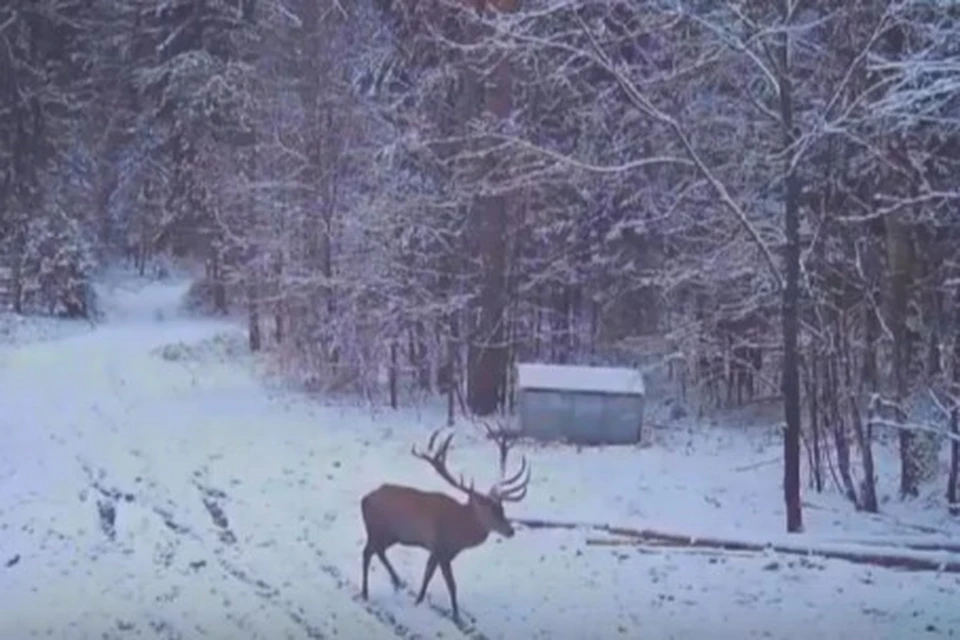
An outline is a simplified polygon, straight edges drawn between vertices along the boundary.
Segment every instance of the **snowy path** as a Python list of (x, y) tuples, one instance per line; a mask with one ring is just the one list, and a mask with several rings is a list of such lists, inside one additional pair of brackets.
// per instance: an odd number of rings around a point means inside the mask
[[(448, 597), (440, 579), (431, 583), (431, 606), (414, 607), (409, 590), (393, 593), (379, 566), (372, 566), (370, 603), (356, 597), (362, 534), (357, 505), (362, 494), (386, 479), (438, 487), (437, 481), (407, 454), (411, 440), (421, 438), (432, 424), (411, 412), (373, 416), (357, 409), (320, 406), (263, 386), (244, 357), (222, 355), (242, 334), (228, 323), (179, 317), (174, 309), (186, 286), (173, 283), (110, 292), (110, 321), (92, 331), (0, 350), (0, 638), (86, 638), (425, 638), (429, 637), (564, 638), (936, 637), (960, 636), (960, 580), (956, 575), (909, 574), (835, 562), (777, 557), (713, 556), (676, 550), (645, 554), (630, 548), (588, 547), (579, 531), (523, 531), (510, 541), (493, 541), (460, 557), (455, 565), (463, 611), (476, 619), (474, 631), (465, 634), (444, 617)], [(636, 450), (608, 451), (603, 462), (591, 461), (605, 452), (531, 451), (538, 472), (529, 499), (514, 514), (623, 522), (638, 515), (683, 524), (721, 515), (697, 485), (675, 461), (644, 450), (640, 467)], [(408, 583), (419, 584), (423, 553), (396, 548), (393, 561)], [(493, 453), (465, 442), (456, 459), (479, 476), (492, 465)], [(669, 501), (693, 497), (700, 503), (696, 511), (668, 513)], [(742, 524), (735, 518), (719, 524), (734, 529), (754, 520), (747, 505)], [(750, 480), (750, 500), (767, 500)], [(719, 493), (731, 510), (741, 498)], [(661, 483), (668, 498), (650, 498)], [(758, 517), (775, 521), (773, 510)]]

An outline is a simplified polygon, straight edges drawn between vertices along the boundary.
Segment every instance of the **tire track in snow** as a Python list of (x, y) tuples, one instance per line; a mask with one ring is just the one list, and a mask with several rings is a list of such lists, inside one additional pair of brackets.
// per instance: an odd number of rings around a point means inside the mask
[[(364, 600), (361, 594), (360, 586), (345, 576), (341, 570), (331, 562), (324, 552), (312, 541), (306, 532), (303, 533), (303, 540), (320, 561), (319, 567), (322, 572), (331, 578), (339, 589), (350, 594), (352, 600), (371, 615), (385, 624), (395, 626), (398, 637), (414, 639), (423, 637), (410, 630), (407, 626), (399, 622), (393, 613), (369, 600)], [(461, 622), (454, 621), (451, 612), (431, 600), (429, 596), (424, 600), (428, 609), (438, 616), (448, 621), (464, 636), (473, 640), (490, 640), (476, 626), (476, 618), (460, 607)], [(410, 587), (403, 585), (398, 589), (410, 596), (412, 604), (418, 594)]]
[[(225, 557), (225, 547), (234, 543), (224, 540), (222, 523), (226, 519), (220, 510), (220, 517), (215, 516), (206, 504), (206, 498), (202, 497), (205, 506), (220, 534), (213, 544), (212, 554), (216, 561), (216, 565), (225, 577), (243, 585), (254, 593), (256, 597), (281, 612), (297, 626), (309, 640), (326, 640), (337, 635), (337, 629), (329, 624), (322, 628), (310, 622), (303, 607), (294, 607), (290, 601), (281, 601), (282, 591), (261, 578), (249, 572)], [(99, 467), (95, 473), (92, 466), (84, 460), (80, 460), (81, 467), (88, 478), (89, 486), (103, 497), (115, 509), (121, 500), (127, 503), (137, 503), (157, 516), (168, 530), (177, 537), (188, 538), (204, 546), (209, 540), (179, 517), (173, 510), (153, 504), (143, 496), (136, 493), (121, 491), (106, 484), (107, 471)], [(163, 638), (173, 640), (182, 637), (180, 633), (165, 622), (158, 627), (151, 623), (151, 628)], [(116, 538), (113, 524), (116, 514), (114, 510), (108, 526), (104, 526), (104, 534), (113, 542)], [(102, 501), (97, 501), (98, 511), (102, 520), (103, 514)], [(160, 487), (159, 483), (154, 483), (153, 487)], [(195, 561), (196, 566), (203, 566)], [(231, 619), (234, 624), (240, 623)]]
[[(197, 490), (199, 499), (216, 533), (216, 540), (211, 540), (209, 532), (203, 531), (195, 525), (191, 526), (178, 511), (177, 502), (171, 499), (161, 500), (164, 504), (159, 506), (142, 494), (122, 491), (107, 483), (107, 470), (79, 459), (91, 489), (100, 495), (97, 506), (102, 531), (109, 541), (116, 542), (116, 527), (117, 511), (126, 503), (134, 502), (156, 515), (176, 539), (187, 538), (211, 550), (216, 566), (225, 578), (245, 586), (255, 597), (281, 612), (302, 631), (309, 640), (323, 640), (343, 634), (336, 616), (324, 616), (320, 625), (311, 622), (310, 615), (303, 606), (296, 605), (279, 589), (243, 566), (244, 549), (230, 523), (225, 505), (229, 500), (227, 493), (210, 485), (208, 481), (208, 471), (205, 466), (193, 472), (188, 482)], [(396, 637), (411, 640), (419, 640), (423, 638), (385, 612), (374, 613), (373, 619)], [(355, 601), (343, 586), (335, 580), (329, 587), (336, 593), (352, 603), (346, 609), (355, 611)], [(155, 491), (165, 493), (164, 484), (144, 475), (141, 480)], [(97, 410), (100, 418), (116, 432), (116, 425), (108, 416)], [(173, 560), (172, 555), (159, 565), (169, 570)], [(198, 568), (211, 563), (204, 560), (190, 562)], [(242, 628), (242, 624), (228, 615), (227, 619)], [(135, 452), (134, 456), (143, 459), (142, 452)], [(235, 558), (227, 558), (228, 551)]]
[(328, 562), (325, 556), (310, 543), (308, 543), (316, 553), (321, 562), (319, 566), (320, 570), (332, 580), (338, 590), (350, 595), (351, 600), (373, 617), (387, 627), (392, 629), (397, 637), (409, 640), (419, 640), (425, 637), (415, 632), (398, 620), (391, 612), (368, 601), (363, 599), (358, 586), (343, 575), (339, 569)]

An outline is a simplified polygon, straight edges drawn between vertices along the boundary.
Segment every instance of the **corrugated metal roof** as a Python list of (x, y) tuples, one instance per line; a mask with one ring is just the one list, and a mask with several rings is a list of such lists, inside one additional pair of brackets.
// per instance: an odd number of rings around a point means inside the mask
[(645, 395), (645, 387), (642, 374), (637, 370), (630, 368), (600, 367), (527, 363), (517, 364), (518, 379), (517, 384), (520, 389), (563, 390), (599, 393), (641, 395)]

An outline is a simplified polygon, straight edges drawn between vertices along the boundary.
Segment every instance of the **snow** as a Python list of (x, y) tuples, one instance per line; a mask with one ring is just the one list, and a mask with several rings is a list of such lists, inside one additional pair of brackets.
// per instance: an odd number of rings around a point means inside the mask
[(643, 395), (645, 390), (642, 373), (634, 369), (613, 367), (602, 367), (529, 363), (517, 364), (518, 380), (518, 387), (522, 389), (553, 390), (563, 390), (600, 393), (638, 395)]
[[(188, 283), (128, 280), (100, 287), (108, 318), (98, 325), (21, 332), (0, 345), (0, 637), (147, 638), (379, 638), (395, 637), (554, 638), (950, 637), (960, 631), (960, 574), (904, 572), (809, 556), (586, 544), (598, 531), (518, 528), (518, 535), (464, 552), (454, 564), (462, 613), (474, 619), (475, 629), (463, 635), (442, 613), (449, 605), (443, 581), (435, 577), (426, 603), (416, 608), (410, 590), (393, 591), (382, 567), (372, 563), (369, 603), (357, 599), (363, 538), (358, 500), (385, 480), (444, 490), (444, 484), (408, 450), (444, 422), (442, 406), (380, 411), (311, 399), (264, 378), (259, 362), (245, 353), (243, 331), (229, 322), (189, 317), (176, 311)], [(774, 429), (690, 422), (657, 429), (645, 447), (591, 447), (519, 444), (534, 469), (528, 498), (506, 510), (514, 518), (554, 519), (783, 542), (779, 463), (779, 439)], [(805, 535), (788, 539), (793, 544), (853, 548), (866, 539), (878, 544), (960, 542), (960, 522), (921, 501), (885, 500), (881, 516), (858, 515), (837, 495), (806, 492)], [(485, 486), (496, 477), (496, 452), (477, 427), (460, 424), (449, 462)], [(388, 554), (410, 588), (419, 587), (425, 553), (394, 547)], [(114, 527), (103, 527), (97, 511), (115, 509)], [(880, 494), (895, 492), (894, 480), (881, 478)], [(879, 449), (879, 468), (893, 468)]]

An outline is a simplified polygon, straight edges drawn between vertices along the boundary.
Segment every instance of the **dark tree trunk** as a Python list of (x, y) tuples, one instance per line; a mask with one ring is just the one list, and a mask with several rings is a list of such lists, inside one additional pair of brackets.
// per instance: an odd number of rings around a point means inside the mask
[(285, 336), (284, 327), (284, 317), (282, 312), (278, 309), (274, 315), (274, 343), (278, 345), (282, 344)]
[(932, 378), (937, 376), (942, 372), (942, 368), (940, 348), (940, 341), (938, 321), (934, 321), (934, 326), (931, 332), (928, 348), (927, 367), (927, 374)]
[(950, 422), (951, 432), (955, 438), (951, 440), (951, 451), (949, 472), (948, 477), (947, 498), (950, 509), (960, 515), (960, 496), (958, 496), (960, 479), (960, 410), (955, 406), (951, 412)]
[[(258, 265), (258, 259), (260, 252), (260, 245), (256, 230), (258, 215), (256, 198), (251, 190), (246, 207), (247, 221), (247, 228), (254, 232), (246, 248), (245, 263), (247, 287), (248, 325), (249, 345), (252, 352), (260, 351), (262, 344), (262, 337), (260, 323), (261, 270)], [(255, 141), (248, 150), (245, 164), (246, 180), (251, 183), (256, 177), (258, 172), (258, 150)]]
[(480, 416), (492, 414), (500, 407), (506, 374), (507, 356), (505, 323), (506, 299), (504, 276), (505, 258), (503, 244), (506, 221), (506, 203), (502, 197), (487, 196), (478, 205), (478, 212), (482, 252), (487, 258), (487, 265), (482, 276), (481, 291), (478, 301), (479, 321), (470, 343), (467, 402), (472, 412)]
[(417, 373), (417, 379), (419, 388), (425, 391), (429, 391), (431, 386), (430, 379), (430, 364), (424, 326), (421, 321), (417, 321), (415, 325), (413, 339), (413, 357), (415, 369)]
[[(889, 215), (886, 221), (887, 226), (888, 258), (890, 266), (890, 291), (891, 325), (894, 339), (893, 352), (893, 370), (895, 382), (897, 420), (902, 423), (907, 420), (903, 407), (908, 395), (910, 358), (910, 337), (907, 325), (907, 314), (909, 298), (909, 275), (912, 262), (912, 250), (907, 229), (895, 213)], [(900, 480), (901, 498), (917, 497), (919, 493), (920, 471), (915, 448), (915, 433), (902, 427), (898, 432), (901, 469)]]
[(872, 426), (875, 420), (876, 404), (872, 399), (868, 414), (868, 419), (866, 425), (863, 424), (857, 404), (857, 400), (852, 392), (849, 398), (851, 409), (851, 415), (861, 454), (862, 460), (864, 477), (861, 487), (861, 506), (863, 510), (872, 513), (878, 513), (878, 505), (874, 461), (872, 451)]
[(459, 323), (456, 312), (451, 312), (448, 320), (449, 328), (449, 337), (447, 343), (447, 365), (449, 372), (447, 395), (447, 426), (453, 427), (455, 416), (456, 399), (460, 399), (462, 405), (462, 400), (460, 387), (461, 373), (460, 338), (460, 332)]
[(282, 251), (278, 256), (274, 268), (276, 301), (274, 305), (274, 341), (276, 345), (280, 345), (284, 342), (285, 335), (284, 316), (285, 308), (283, 292), (284, 288), (283, 282), (284, 262)]
[(221, 258), (221, 245), (218, 241), (214, 241), (212, 248), (212, 253), (209, 262), (208, 276), (212, 290), (214, 309), (217, 313), (224, 314), (228, 313), (226, 289), (223, 278), (223, 270)]
[(871, 307), (867, 307), (864, 313), (865, 335), (865, 349), (863, 357), (863, 384), (871, 391), (876, 391), (878, 382), (876, 354), (876, 343), (879, 333), (878, 321), (875, 310)]
[(833, 430), (837, 459), (837, 469), (844, 492), (850, 501), (859, 509), (860, 504), (855, 485), (851, 472), (851, 455), (846, 422), (840, 410), (838, 388), (839, 384), (836, 357), (832, 356), (827, 359), (824, 384), (825, 394), (825, 419), (827, 415)]
[(388, 377), (390, 403), (391, 409), (398, 409), (398, 347), (396, 341), (391, 341), (390, 348), (390, 363)]
[[(803, 532), (801, 494), (800, 464), (801, 454), (801, 418), (798, 346), (800, 293), (799, 286), (800, 264), (800, 191), (798, 178), (791, 166), (792, 149), (796, 138), (794, 127), (792, 87), (789, 50), (790, 46), (789, 31), (783, 31), (780, 50), (779, 65), (780, 114), (782, 122), (786, 155), (784, 180), (785, 184), (784, 225), (786, 243), (784, 248), (785, 280), (782, 295), (783, 370), (782, 387), (784, 398), (785, 431), (783, 448), (784, 462), (783, 490), (786, 509), (786, 527), (788, 532)], [(782, 2), (784, 17), (789, 17), (788, 3)]]
[(564, 284), (556, 284), (552, 312), (553, 321), (552, 338), (553, 352), (552, 356), (554, 361), (561, 364), (565, 364), (569, 361), (570, 353), (570, 315), (571, 311), (570, 298), (570, 288)]
[(533, 349), (533, 359), (539, 359), (541, 354), (542, 337), (541, 339), (542, 312), (538, 307), (534, 314), (534, 326)]
[(11, 276), (11, 303), (14, 313), (18, 314), (22, 314), (24, 310), (24, 262), (26, 250), (26, 234), (19, 221), (15, 223), (16, 227), (13, 240), (13, 262)]
[(814, 486), (817, 493), (821, 493), (823, 489), (822, 455), (821, 448), (821, 431), (819, 415), (819, 404), (818, 400), (819, 392), (818, 362), (819, 358), (815, 352), (810, 357), (809, 383), (808, 387), (810, 415), (810, 426), (812, 434), (813, 457), (811, 466)]
[(252, 352), (258, 352), (261, 348), (262, 344), (259, 307), (257, 295), (257, 290), (255, 282), (250, 282), (247, 287), (248, 321), (248, 337), (249, 347)]
[[(960, 431), (960, 406), (956, 403), (960, 402), (960, 360), (960, 330), (954, 336), (952, 372), (953, 385), (951, 401), (953, 405), (950, 414), (950, 429), (955, 438), (950, 441), (951, 456), (948, 476), (947, 499), (952, 513), (960, 515), (960, 473)], [(956, 301), (956, 326), (960, 329), (960, 295)]]
[[(483, 194), (476, 197), (471, 213), (483, 266), (478, 301), (479, 321), (469, 345), (467, 402), (472, 412), (480, 416), (491, 415), (502, 406), (508, 358), (505, 327), (508, 292), (507, 287), (507, 238), (510, 202), (504, 194)], [(501, 59), (490, 76), (490, 87), (484, 91), (474, 71), (468, 70), (471, 85), (478, 94), (483, 96), (482, 104), (495, 118), (504, 119), (510, 115), (512, 101), (511, 74), (509, 60)], [(496, 169), (491, 158), (476, 166), (478, 184)]]

